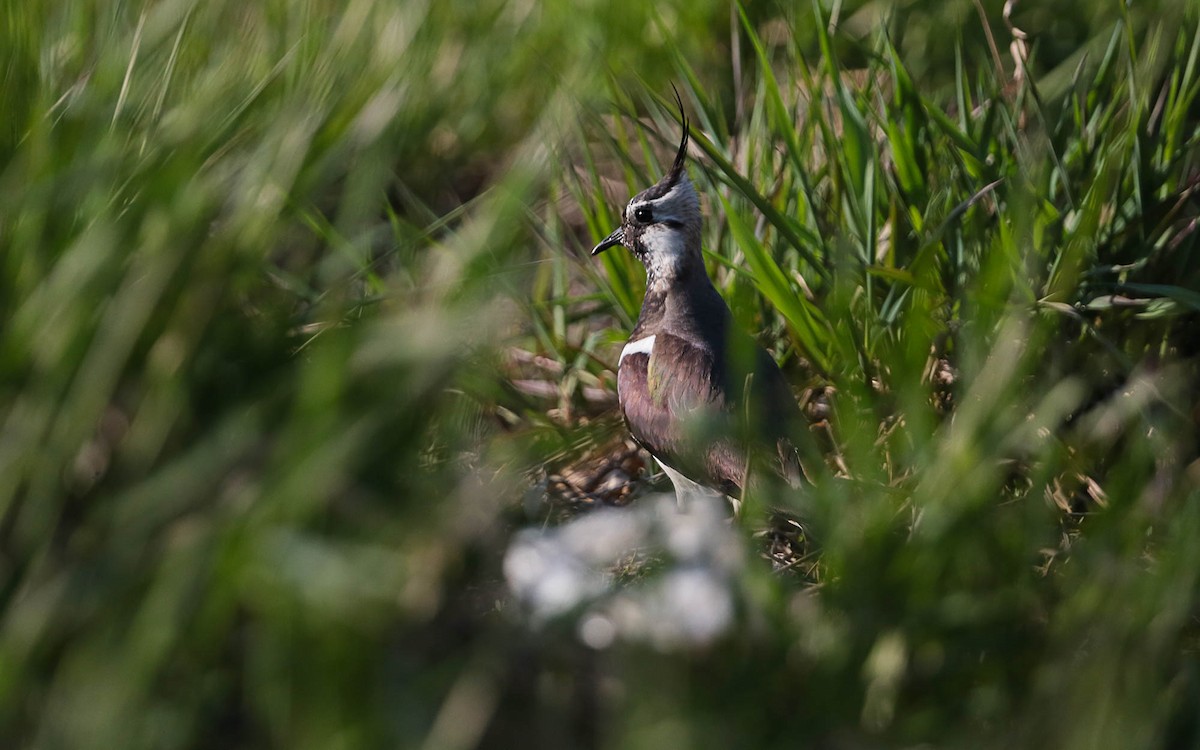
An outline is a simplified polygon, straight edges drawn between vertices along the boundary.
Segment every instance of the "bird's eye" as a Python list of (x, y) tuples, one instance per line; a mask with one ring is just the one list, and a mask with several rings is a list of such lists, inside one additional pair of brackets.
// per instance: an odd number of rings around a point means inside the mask
[(643, 206), (635, 209), (634, 214), (634, 218), (641, 223), (650, 223), (653, 219), (653, 215), (652, 211), (649, 207)]

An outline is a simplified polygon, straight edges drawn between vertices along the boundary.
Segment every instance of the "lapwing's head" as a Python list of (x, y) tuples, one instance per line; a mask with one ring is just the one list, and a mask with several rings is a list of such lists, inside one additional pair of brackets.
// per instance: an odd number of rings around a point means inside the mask
[(700, 247), (701, 217), (699, 199), (686, 170), (686, 158), (689, 139), (688, 123), (681, 106), (682, 138), (673, 165), (659, 182), (634, 196), (623, 211), (621, 225), (592, 249), (592, 256), (596, 255), (611, 247), (622, 245), (631, 251), (644, 265), (651, 281), (669, 281), (694, 268), (704, 268)]

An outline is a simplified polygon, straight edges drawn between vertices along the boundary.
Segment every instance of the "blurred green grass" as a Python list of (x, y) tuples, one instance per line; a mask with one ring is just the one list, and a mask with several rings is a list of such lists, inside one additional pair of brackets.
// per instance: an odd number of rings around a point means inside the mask
[[(0, 741), (7, 747), (722, 747), (861, 746), (1191, 747), (1200, 743), (1197, 631), (1200, 513), (1197, 454), (1197, 166), (1200, 17), (1192, 6), (1048, 2), (1004, 14), (969, 2), (776, 6), (425, 2), (91, 3), (11, 5), (0, 15), (0, 502)], [(693, 176), (705, 197), (709, 266), (738, 319), (778, 356), (800, 395), (828, 399), (830, 450), (853, 480), (821, 483), (806, 506), (823, 528), (820, 589), (751, 564), (739, 584), (739, 627), (708, 648), (662, 654), (634, 642), (591, 653), (565, 622), (529, 632), (502, 583), (499, 560), (515, 530), (546, 518), (535, 497), (539, 476), (616, 441), (611, 365), (640, 303), (640, 268), (618, 252), (593, 262), (584, 251), (610, 228), (628, 195), (653, 181), (679, 132), (667, 94), (677, 84), (694, 124)], [(521, 373), (517, 352), (544, 364)]]

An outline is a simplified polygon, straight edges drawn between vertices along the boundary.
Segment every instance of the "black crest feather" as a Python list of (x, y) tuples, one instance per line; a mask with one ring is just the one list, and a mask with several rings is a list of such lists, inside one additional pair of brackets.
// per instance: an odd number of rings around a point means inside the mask
[(684, 111), (684, 107), (678, 90), (672, 85), (680, 115), (682, 130), (681, 142), (667, 180), (668, 184), (673, 184), (684, 171), (686, 164), (686, 158), (689, 142), (689, 122)]
[(686, 172), (686, 160), (689, 142), (689, 122), (684, 112), (683, 103), (676, 88), (675, 93), (677, 105), (679, 109), (682, 131), (681, 141), (674, 161), (669, 171), (655, 184), (642, 193), (641, 197), (648, 199), (653, 199), (661, 197), (667, 193)]

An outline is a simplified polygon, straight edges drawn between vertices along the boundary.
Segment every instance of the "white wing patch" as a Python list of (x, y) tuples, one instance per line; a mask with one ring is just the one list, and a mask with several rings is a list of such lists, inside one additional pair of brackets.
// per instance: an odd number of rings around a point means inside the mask
[(639, 353), (643, 353), (650, 355), (652, 352), (655, 339), (655, 334), (641, 339), (627, 343), (621, 353), (618, 363), (618, 368), (624, 358), (628, 355)]

